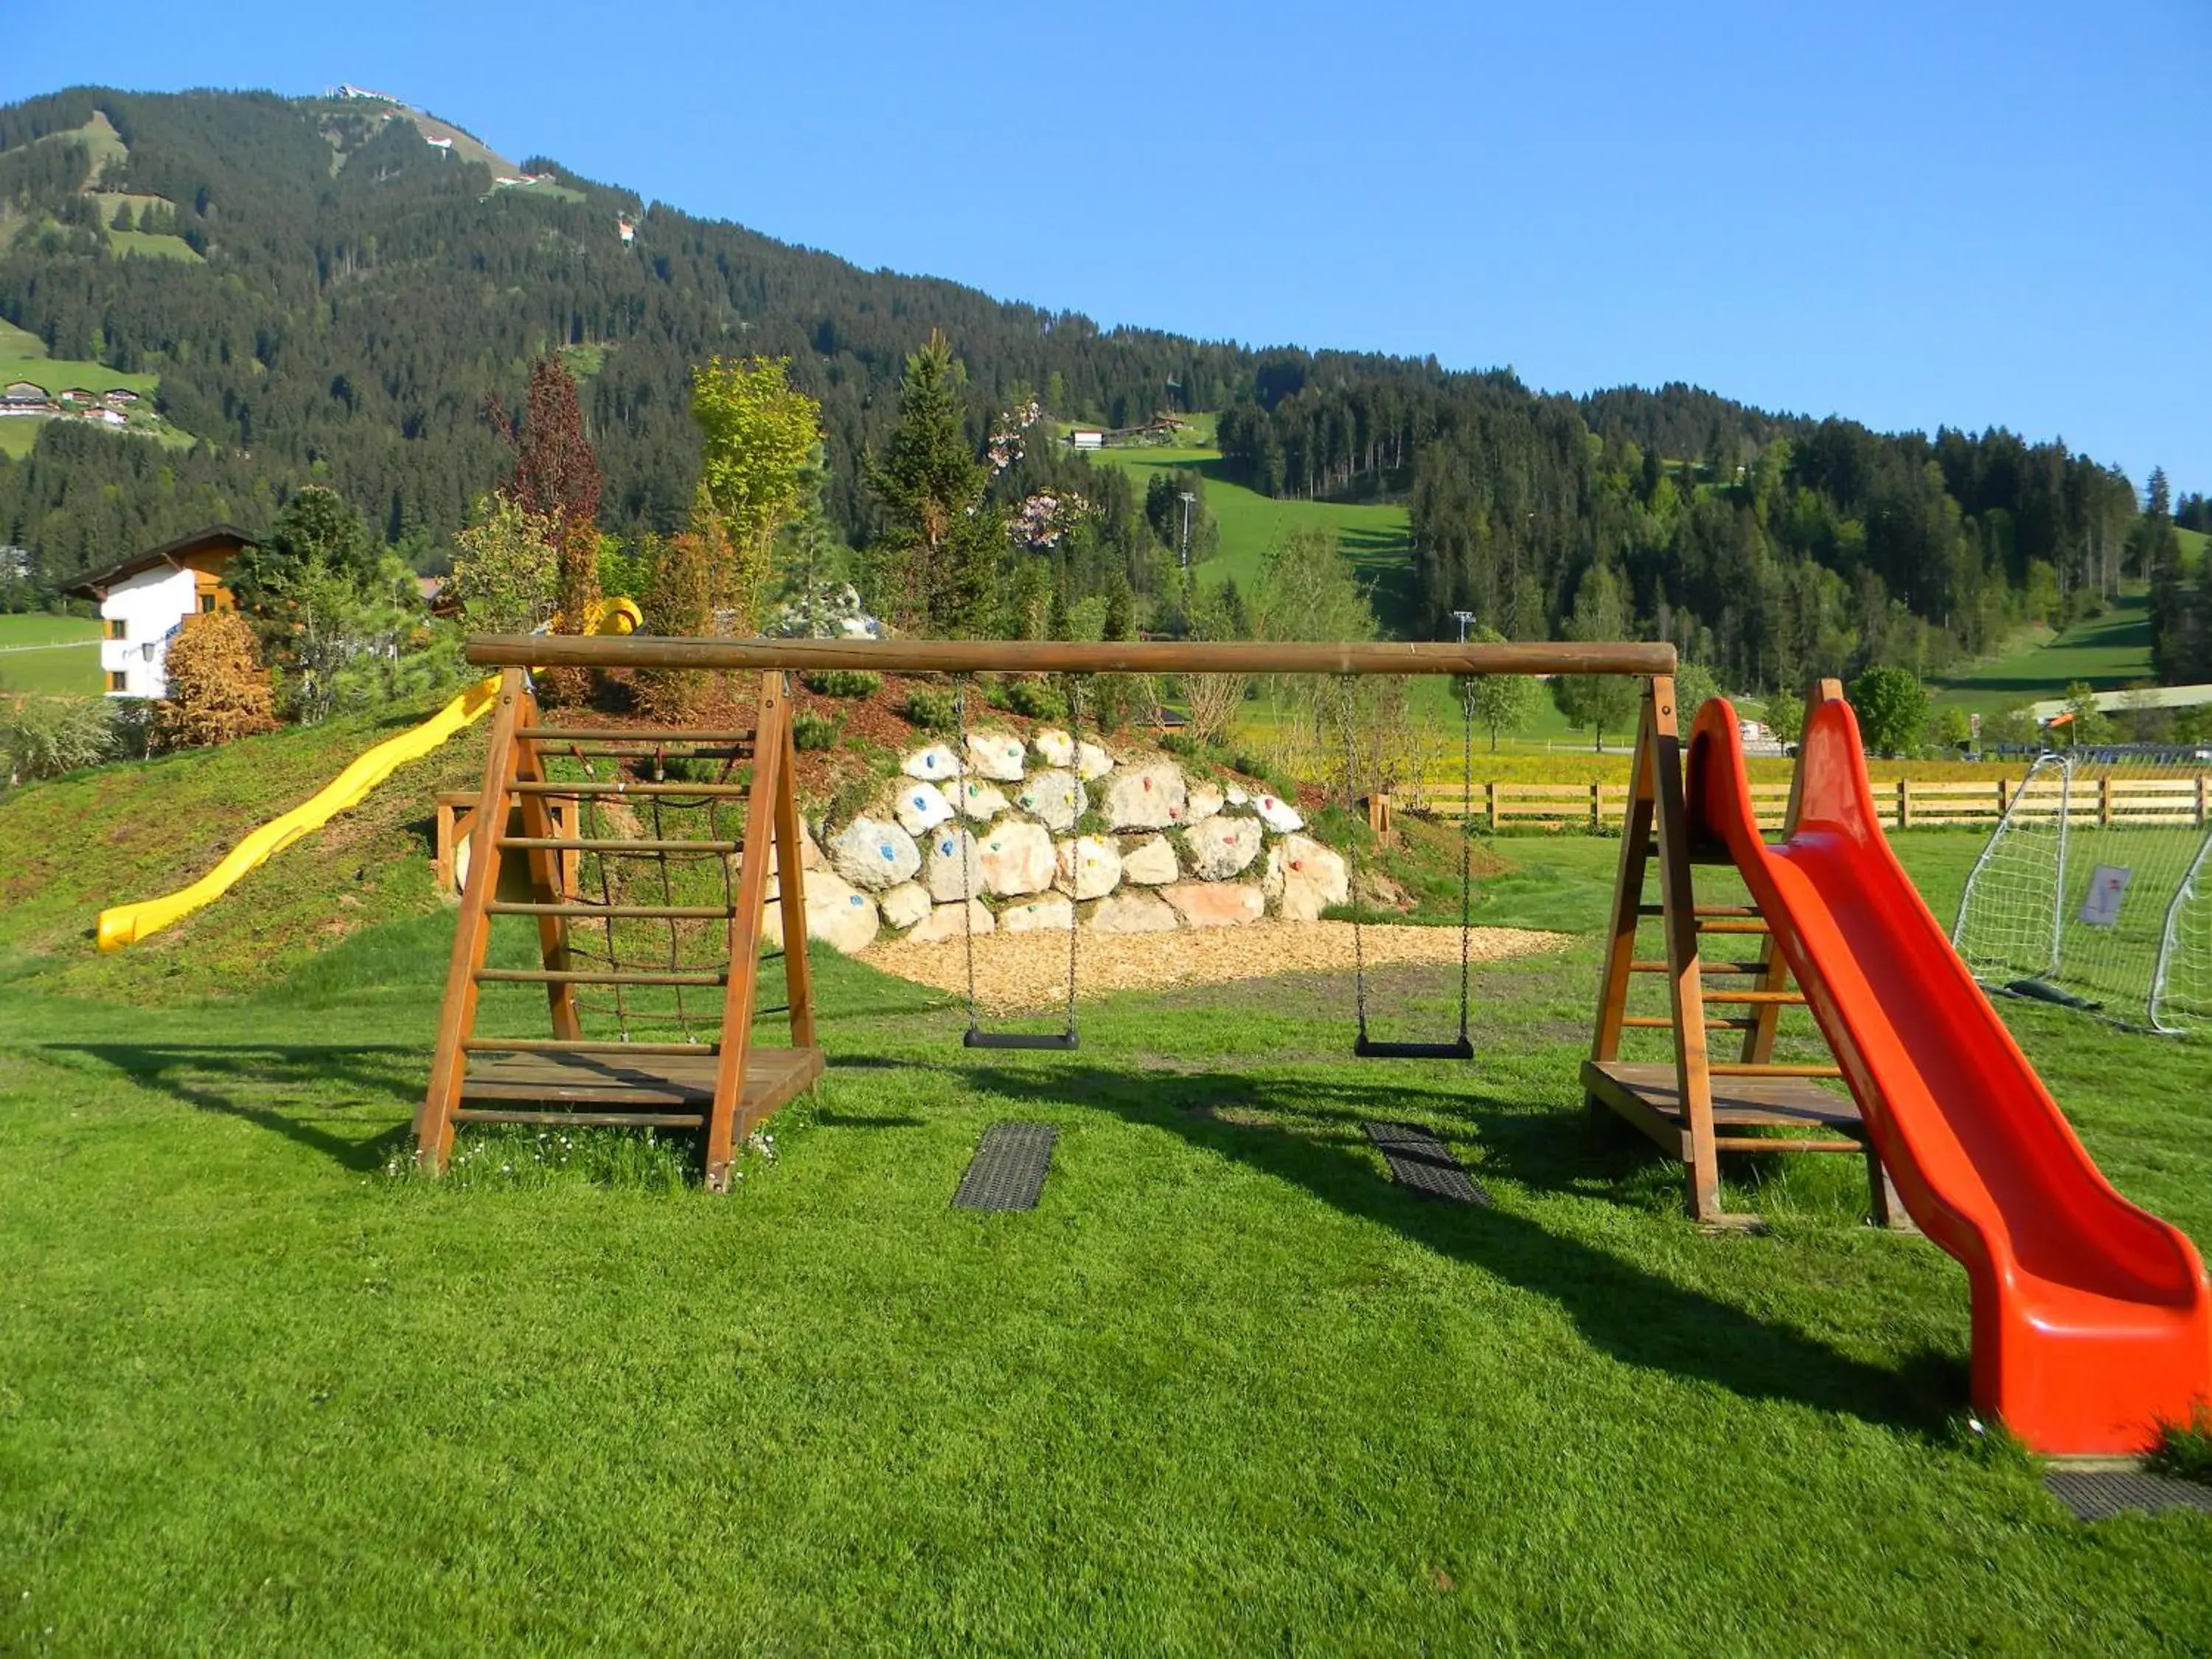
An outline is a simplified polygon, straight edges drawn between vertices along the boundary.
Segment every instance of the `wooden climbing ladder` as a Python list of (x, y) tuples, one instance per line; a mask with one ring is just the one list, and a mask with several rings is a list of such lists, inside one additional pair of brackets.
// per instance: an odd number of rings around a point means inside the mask
[[(1802, 1004), (1764, 915), (1750, 902), (1699, 903), (1694, 878), (1698, 866), (1734, 866), (1724, 850), (1691, 844), (1674, 680), (1663, 675), (1649, 680), (1642, 707), (1592, 1053), (1582, 1068), (1587, 1103), (1593, 1114), (1608, 1109), (1638, 1127), (1685, 1166), (1686, 1207), (1701, 1223), (1745, 1225), (1757, 1219), (1722, 1211), (1717, 1158), (1722, 1152), (1852, 1154), (1867, 1159), (1872, 1214), (1878, 1225), (1909, 1225), (1869, 1139), (1856, 1104), (1847, 1094), (1820, 1086), (1841, 1074), (1834, 1063), (1779, 1063), (1773, 1058), (1782, 1010)], [(1624, 1033), (1643, 1028), (1672, 1032), (1672, 1062), (1623, 1060)], [(1631, 990), (1640, 975), (1663, 980), (1668, 997), (1665, 1013), (1631, 1013)], [(1664, 941), (1661, 957), (1638, 955), (1639, 928), (1654, 921)], [(1711, 1039), (1715, 1031), (1741, 1035), (1735, 1058), (1713, 1059)], [(1783, 833), (1796, 827), (1802, 776), (1793, 780)], [(1808, 706), (1842, 696), (1839, 682), (1823, 680), (1814, 690)], [(1700, 948), (1707, 937), (1729, 941), (1729, 955), (1707, 957)], [(1656, 866), (1659, 888), (1656, 902), (1646, 896), (1647, 878)], [(1706, 988), (1707, 977), (1744, 982), (1741, 988)]]
[[(428, 1088), (416, 1123), (418, 1162), (434, 1174), (447, 1165), (458, 1127), (470, 1122), (646, 1127), (702, 1132), (707, 1186), (726, 1191), (736, 1150), (764, 1119), (810, 1087), (822, 1072), (806, 954), (802, 834), (796, 801), (790, 699), (781, 672), (761, 674), (757, 725), (750, 732), (545, 726), (520, 668), (505, 670), (477, 813)], [(713, 1036), (708, 1041), (640, 1042), (587, 1034), (578, 991), (590, 987), (700, 988), (721, 994)], [(581, 896), (575, 872), (585, 855), (722, 860), (724, 903), (638, 903)], [(586, 812), (596, 799), (653, 803), (678, 793), (688, 799), (735, 797), (745, 804), (742, 841), (592, 833)], [(672, 744), (710, 745), (729, 763), (750, 761), (750, 782), (636, 781), (622, 774), (594, 782), (550, 779), (549, 756), (597, 757), (621, 766)], [(726, 948), (714, 965), (646, 969), (627, 965), (613, 948), (618, 922), (726, 928)], [(542, 983), (550, 1010), (550, 1037), (489, 1036), (477, 1030), (480, 988), (499, 983)], [(493, 920), (504, 915), (534, 921), (542, 965), (532, 969), (487, 966)], [(780, 906), (786, 1009), (757, 1010), (755, 998), (768, 903)], [(770, 1048), (751, 1041), (756, 1013), (787, 1012), (791, 1045)], [(605, 927), (607, 959), (587, 959), (572, 927)]]

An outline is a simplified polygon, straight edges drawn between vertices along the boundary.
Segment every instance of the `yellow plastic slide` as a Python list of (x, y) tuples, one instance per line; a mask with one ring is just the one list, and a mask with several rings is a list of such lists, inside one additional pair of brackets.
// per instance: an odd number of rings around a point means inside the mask
[(476, 684), (420, 725), (372, 747), (347, 766), (334, 781), (301, 805), (257, 828), (234, 847), (211, 872), (190, 885), (162, 896), (104, 909), (98, 919), (98, 948), (111, 951), (142, 939), (214, 901), (240, 878), (301, 837), (318, 829), (338, 813), (356, 806), (399, 767), (424, 757), (471, 725), (496, 702), (501, 680), (495, 674)]
[[(251, 831), (207, 876), (171, 894), (102, 910), (97, 923), (97, 944), (102, 951), (117, 950), (156, 933), (221, 896), (235, 882), (295, 842), (360, 802), (400, 767), (424, 757), (473, 723), (496, 702), (501, 678), (495, 674), (471, 688), (421, 724), (367, 750), (307, 802)], [(636, 630), (641, 619), (636, 605), (623, 598), (592, 606), (586, 631), (626, 635)]]

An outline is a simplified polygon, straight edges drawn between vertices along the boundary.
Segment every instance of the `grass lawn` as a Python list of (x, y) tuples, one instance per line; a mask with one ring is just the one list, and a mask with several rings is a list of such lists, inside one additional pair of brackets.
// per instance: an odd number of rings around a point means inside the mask
[[(96, 695), (100, 690), (98, 645), (100, 624), (91, 619), (43, 614), (0, 615), (0, 691)], [(0, 436), (5, 436), (8, 423), (0, 423)]]
[[(1968, 1328), (1963, 1274), (1927, 1243), (1864, 1227), (1856, 1160), (1730, 1161), (1731, 1203), (1771, 1218), (1764, 1237), (1704, 1237), (1679, 1216), (1676, 1178), (1626, 1133), (1586, 1124), (1577, 1090), (1615, 842), (1504, 839), (1480, 919), (1571, 930), (1568, 951), (1479, 969), (1476, 1066), (1350, 1062), (1350, 985), (1328, 975), (1101, 999), (1086, 1007), (1079, 1056), (969, 1056), (950, 1000), (834, 957), (817, 960), (830, 1075), (725, 1200), (635, 1143), (484, 1140), (442, 1184), (390, 1175), (422, 1087), (451, 931), (422, 856), (430, 792), (471, 763), (466, 743), (255, 873), (226, 900), (139, 951), (99, 959), (82, 937), (95, 902), (157, 890), (381, 729), (362, 722), (38, 786), (1, 805), (0, 972), (0, 1651), (907, 1650), (1116, 1652), (1256, 1650), (2202, 1651), (2212, 1644), (2212, 1516), (2072, 1522), (2021, 1457), (1980, 1447), (1961, 1425)], [(2114, 1182), (2200, 1237), (2212, 1237), (2212, 1133), (2197, 1106), (2207, 1049), (2124, 1036), (2063, 1011), (2024, 1005), (2005, 1012)], [(1009, 1116), (1060, 1126), (1054, 1173), (1035, 1214), (976, 1217), (946, 1203), (983, 1127)], [(1378, 1115), (1433, 1126), (1493, 1194), (1486, 1211), (1426, 1206), (1389, 1187), (1357, 1126)], [(1370, 995), (1403, 1029), (1445, 1028), (1456, 975), (1441, 968), (1378, 975)], [(1940, 915), (1953, 903), (1980, 838), (1932, 831), (1901, 845)], [(543, 1007), (519, 996), (490, 1017), (532, 1024)]]
[(1994, 714), (2026, 702), (2062, 695), (2067, 684), (2080, 679), (2099, 690), (2114, 690), (2155, 678), (2151, 655), (2148, 594), (2134, 593), (2122, 596), (2100, 616), (2078, 623), (2057, 635), (2042, 629), (2027, 643), (1997, 658), (1966, 668), (1936, 690), (1936, 702)]
[(106, 232), (109, 246), (118, 255), (165, 258), (191, 263), (204, 263), (204, 257), (179, 235), (117, 230), (111, 228)]
[(1216, 583), (1232, 578), (1247, 591), (1256, 581), (1264, 552), (1290, 530), (1310, 526), (1334, 531), (1364, 580), (1372, 585), (1376, 611), (1389, 632), (1399, 629), (1411, 610), (1409, 532), (1407, 512), (1398, 504), (1348, 503), (1268, 498), (1230, 479), (1218, 451), (1209, 447), (1111, 448), (1091, 453), (1092, 464), (1118, 466), (1128, 471), (1141, 497), (1153, 471), (1192, 469), (1206, 478), (1206, 501), (1221, 527), (1218, 552), (1200, 568), (1205, 580)]
[[(0, 356), (0, 384), (22, 380), (30, 380), (55, 393), (72, 388), (100, 392), (125, 386), (150, 397), (158, 387), (158, 374), (121, 371), (90, 361), (57, 359), (38, 355), (21, 356)], [(176, 239), (154, 238), (156, 241)]]

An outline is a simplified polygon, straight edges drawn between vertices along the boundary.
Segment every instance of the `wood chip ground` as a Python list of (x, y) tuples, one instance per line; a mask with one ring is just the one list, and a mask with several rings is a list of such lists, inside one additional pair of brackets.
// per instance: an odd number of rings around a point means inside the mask
[[(1082, 934), (1078, 946), (1079, 995), (1129, 989), (1155, 990), (1306, 972), (1350, 972), (1354, 963), (1353, 927), (1346, 921), (1261, 923), (1246, 927), (1127, 935)], [(1049, 930), (1031, 933), (985, 935), (974, 940), (977, 994), (984, 1006), (1000, 1012), (1050, 1008), (1066, 997), (1069, 944), (1066, 932)], [(962, 940), (937, 943), (885, 942), (869, 948), (860, 959), (899, 977), (952, 993), (965, 992), (967, 963)], [(1363, 927), (1365, 960), (1370, 968), (1405, 963), (1456, 963), (1461, 939), (1456, 928), (1375, 925)], [(1481, 963), (1558, 950), (1568, 943), (1565, 935), (1515, 928), (1475, 928), (1470, 943), (1471, 959)]]

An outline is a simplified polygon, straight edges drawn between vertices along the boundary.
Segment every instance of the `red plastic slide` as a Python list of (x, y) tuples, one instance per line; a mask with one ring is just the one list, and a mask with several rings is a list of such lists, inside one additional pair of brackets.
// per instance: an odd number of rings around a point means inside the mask
[(1966, 1267), (1972, 1293), (1973, 1403), (2042, 1453), (2120, 1454), (2146, 1449), (2164, 1422), (2184, 1422), (2212, 1396), (2212, 1297), (2198, 1255), (2184, 1234), (2124, 1199), (2101, 1175), (1899, 864), (1879, 825), (1854, 713), (1840, 700), (1814, 709), (1802, 739), (1801, 818), (1787, 843), (1768, 846), (1756, 826), (1734, 709), (1717, 697), (1704, 705), (1690, 743), (1687, 793), (1692, 840), (1722, 842), (1741, 871), (1831, 1046), (1909, 1212), (1926, 1234)]

